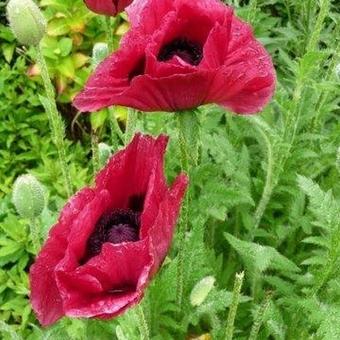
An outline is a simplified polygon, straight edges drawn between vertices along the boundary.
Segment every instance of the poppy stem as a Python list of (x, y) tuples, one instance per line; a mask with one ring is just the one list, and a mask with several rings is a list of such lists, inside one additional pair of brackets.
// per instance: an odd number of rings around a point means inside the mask
[(112, 25), (111, 17), (110, 16), (106, 16), (105, 20), (107, 32), (107, 42), (109, 47), (109, 51), (112, 52), (114, 48), (114, 31)]
[(98, 136), (95, 130), (93, 129), (92, 128), (91, 135), (91, 142), (92, 156), (93, 170), (94, 174), (96, 174), (99, 168), (99, 159), (98, 140)]
[(128, 115), (126, 124), (125, 139), (125, 144), (128, 144), (132, 138), (132, 137), (135, 132), (137, 123), (138, 115), (137, 111), (133, 109), (129, 108), (128, 111)]
[(124, 136), (118, 122), (115, 112), (114, 107), (108, 108), (110, 126), (111, 130), (111, 139), (113, 150), (114, 151), (116, 151), (118, 148), (120, 143), (123, 142), (124, 142)]
[(237, 310), (239, 303), (240, 298), (240, 294), (243, 282), (244, 276), (244, 272), (239, 273), (241, 274), (236, 274), (233, 291), (232, 300), (228, 315), (226, 333), (225, 339), (227, 340), (231, 340), (233, 339), (234, 327), (234, 323)]
[(135, 313), (138, 323), (138, 327), (140, 332), (141, 340), (149, 340), (150, 338), (150, 333), (149, 329), (145, 316), (143, 308), (140, 304), (138, 305), (137, 305), (135, 309)]
[(253, 325), (251, 329), (251, 332), (249, 337), (248, 340), (256, 340), (260, 329), (262, 324), (263, 323), (265, 314), (269, 306), (273, 293), (270, 291), (266, 293), (265, 297), (256, 314), (255, 317)]
[(35, 253), (39, 253), (38, 252), (40, 249), (41, 244), (40, 243), (40, 236), (39, 229), (36, 222), (37, 222), (35, 218), (31, 218), (30, 221), (30, 229), (33, 245)]
[[(197, 165), (198, 161), (199, 122), (197, 111), (184, 111), (176, 113), (178, 120), (178, 135), (182, 170), (186, 172), (189, 176), (190, 173), (191, 165)], [(189, 219), (189, 209), (190, 197), (189, 192), (187, 192), (182, 206), (181, 219), (178, 230), (178, 252), (177, 275), (177, 304), (181, 309), (183, 298), (185, 271), (184, 261), (185, 257), (185, 236), (188, 229)]]
[(41, 96), (40, 99), (45, 109), (48, 116), (51, 131), (52, 135), (52, 139), (57, 149), (60, 165), (64, 180), (65, 184), (65, 188), (68, 196), (71, 196), (72, 190), (71, 180), (66, 158), (66, 151), (64, 139), (65, 135), (65, 129), (63, 121), (58, 111), (56, 103), (55, 95), (55, 91), (51, 80), (49, 74), (47, 65), (40, 45), (36, 46), (37, 57), (37, 61), (39, 65), (45, 89), (46, 94), (46, 98)]

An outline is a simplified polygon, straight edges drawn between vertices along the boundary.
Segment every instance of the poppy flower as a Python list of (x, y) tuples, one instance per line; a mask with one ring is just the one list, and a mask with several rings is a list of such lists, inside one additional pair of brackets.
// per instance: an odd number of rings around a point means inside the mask
[(232, 8), (217, 0), (197, 0), (193, 1), (181, 0), (136, 0), (127, 8), (132, 27), (123, 39), (119, 50), (102, 62), (88, 81), (83, 91), (75, 98), (74, 105), (81, 111), (95, 111), (113, 105), (122, 105), (145, 111), (177, 111), (195, 108), (203, 104), (216, 103), (240, 114), (247, 114), (261, 111), (270, 100), (274, 92), (276, 75), (271, 58), (263, 46), (254, 37), (251, 26), (236, 17)]
[(84, 0), (84, 1), (86, 5), (90, 10), (99, 14), (110, 16), (115, 16), (119, 13), (125, 10), (125, 8), (131, 4), (133, 0)]
[(107, 165), (96, 177), (96, 185), (92, 188), (85, 188), (70, 199), (61, 212), (58, 222), (52, 228), (46, 242), (30, 269), (31, 303), (41, 324), (45, 326), (52, 324), (63, 316), (107, 319), (118, 315), (141, 300), (145, 288), (162, 263), (169, 249), (180, 207), (188, 182), (186, 175), (179, 175), (172, 186), (168, 188), (164, 175), (164, 155), (168, 139), (164, 136), (155, 138), (138, 134), (126, 149), (119, 152), (110, 159)]

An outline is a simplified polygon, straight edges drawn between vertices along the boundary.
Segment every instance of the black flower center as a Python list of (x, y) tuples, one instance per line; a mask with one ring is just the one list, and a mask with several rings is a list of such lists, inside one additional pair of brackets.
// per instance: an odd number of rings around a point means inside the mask
[(184, 61), (195, 66), (199, 65), (202, 60), (203, 56), (203, 49), (201, 45), (186, 38), (177, 38), (172, 41), (161, 48), (158, 57), (158, 61), (169, 61), (172, 57), (176, 56), (180, 57)]
[(109, 242), (115, 244), (126, 242), (135, 242), (139, 240), (140, 213), (129, 209), (114, 209), (113, 211), (106, 213), (100, 218), (95, 227), (87, 242), (86, 249), (86, 253), (83, 260), (80, 262), (85, 263), (91, 258), (100, 254), (103, 243)]

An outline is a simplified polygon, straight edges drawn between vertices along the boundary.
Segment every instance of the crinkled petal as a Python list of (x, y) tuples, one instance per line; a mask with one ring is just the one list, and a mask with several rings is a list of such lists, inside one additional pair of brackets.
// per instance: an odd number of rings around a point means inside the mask
[(171, 189), (167, 193), (165, 197), (159, 206), (157, 216), (153, 225), (148, 231), (151, 243), (151, 248), (154, 254), (154, 271), (157, 271), (169, 250), (173, 236), (182, 201), (188, 185), (188, 178), (185, 174), (181, 174), (176, 179)]
[(115, 1), (111, 0), (84, 0), (84, 1), (86, 5), (90, 10), (99, 14), (106, 15), (110, 15), (115, 16), (117, 13), (117, 9), (115, 5)]
[(105, 243), (102, 248), (100, 255), (94, 257), (85, 264), (69, 272), (59, 268), (56, 274), (58, 282), (63, 299), (63, 304), (66, 315), (71, 316), (83, 317), (114, 316), (120, 314), (127, 308), (141, 299), (143, 293), (143, 289), (149, 278), (153, 260), (149, 252), (148, 238), (141, 241), (114, 245), (110, 243)]
[(33, 308), (41, 324), (45, 326), (52, 324), (64, 315), (62, 301), (56, 283), (54, 273), (55, 268), (61, 259), (64, 257), (67, 246), (67, 239), (72, 222), (79, 214), (85, 205), (89, 203), (94, 198), (94, 193), (92, 189), (85, 188), (72, 198), (62, 211), (58, 222), (51, 230), (47, 241), (37, 257), (35, 262), (30, 269), (30, 281), (31, 293), (30, 297)]
[(112, 199), (112, 208), (129, 208), (132, 203), (130, 198), (144, 199), (146, 194), (151, 173), (160, 159), (163, 159), (166, 147), (168, 141), (168, 137), (162, 135), (155, 139), (150, 136), (146, 136), (141, 134), (136, 134), (134, 138), (126, 149), (122, 150), (112, 157), (105, 168), (97, 175), (96, 182), (96, 186), (98, 190), (106, 189), (111, 193)]
[(125, 8), (131, 4), (133, 0), (84, 0), (85, 3), (88, 8), (92, 11), (99, 14), (111, 16), (115, 16), (119, 13), (123, 11), (124, 11)]

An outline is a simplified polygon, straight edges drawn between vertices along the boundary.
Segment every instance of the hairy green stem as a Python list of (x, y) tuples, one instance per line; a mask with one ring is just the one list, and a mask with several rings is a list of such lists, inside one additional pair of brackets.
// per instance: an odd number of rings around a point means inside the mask
[(240, 294), (243, 282), (244, 276), (244, 272), (240, 272), (242, 273), (236, 274), (233, 291), (232, 300), (228, 315), (226, 331), (225, 339), (228, 340), (232, 340), (233, 338), (234, 328), (234, 324), (237, 310), (239, 303), (240, 298)]
[(317, 294), (322, 287), (326, 284), (333, 273), (335, 273), (335, 269), (339, 260), (340, 256), (340, 223), (336, 226), (334, 226), (334, 230), (332, 231), (331, 238), (331, 243), (330, 248), (327, 255), (327, 261), (321, 272), (317, 277), (317, 283), (312, 291), (311, 295), (313, 296)]
[(52, 139), (57, 149), (61, 168), (65, 184), (65, 188), (68, 196), (72, 196), (72, 189), (71, 180), (66, 158), (66, 153), (64, 140), (65, 132), (64, 124), (61, 117), (58, 112), (55, 97), (55, 91), (49, 75), (47, 65), (40, 45), (36, 46), (37, 58), (38, 63), (40, 68), (48, 102), (46, 104), (48, 107), (45, 108), (47, 112), (52, 133)]
[(112, 26), (112, 20), (110, 16), (107, 16), (105, 19), (106, 26), (107, 32), (107, 41), (110, 53), (111, 52), (114, 50), (114, 30)]
[(267, 292), (265, 297), (255, 316), (254, 322), (250, 333), (249, 340), (256, 340), (260, 329), (262, 324), (263, 323), (265, 314), (269, 306), (272, 296), (272, 292)]
[(134, 133), (135, 133), (138, 117), (138, 115), (137, 111), (131, 108), (129, 108), (128, 111), (128, 115), (126, 124), (125, 139), (125, 144), (128, 144), (132, 138)]
[(118, 122), (115, 112), (113, 107), (112, 107), (108, 109), (110, 126), (111, 130), (111, 139), (113, 150), (114, 151), (116, 151), (118, 148), (121, 142), (124, 142), (124, 136)]
[(247, 21), (252, 24), (254, 23), (254, 21), (256, 14), (257, 4), (257, 0), (250, 0), (248, 7), (249, 8), (248, 10)]
[[(267, 149), (267, 162), (266, 177), (265, 184), (262, 195), (255, 212), (254, 217), (254, 231), (258, 228), (271, 197), (273, 189), (274, 167), (274, 157), (271, 142), (267, 135), (260, 126), (261, 125), (255, 124), (264, 141)], [(256, 120), (253, 121), (256, 123)]]
[(317, 47), (318, 42), (320, 38), (321, 31), (323, 27), (323, 24), (325, 19), (328, 14), (330, 5), (330, 0), (320, 0), (320, 8), (316, 23), (311, 35), (311, 37), (309, 41), (306, 49), (307, 53), (315, 50)]
[(30, 221), (30, 229), (33, 245), (35, 253), (39, 253), (37, 252), (39, 251), (41, 246), (40, 239), (40, 235), (39, 228), (37, 224), (37, 222), (35, 218), (32, 218)]
[[(327, 102), (327, 101), (329, 97), (329, 94), (324, 88), (319, 95), (319, 99), (318, 99), (314, 117), (312, 123), (312, 130), (315, 132), (320, 129), (321, 123), (322, 113), (322, 109)], [(328, 80), (332, 79), (333, 76), (334, 78), (334, 71), (336, 66), (339, 62), (340, 58), (340, 45), (339, 41), (340, 39), (338, 38), (336, 51), (334, 51), (332, 59), (329, 65), (328, 70), (326, 74), (325, 79)], [(334, 31), (334, 37), (340, 37), (340, 23)]]
[(98, 141), (98, 137), (95, 130), (92, 130), (91, 133), (91, 142), (92, 154), (92, 158), (93, 168), (94, 174), (96, 174), (99, 168), (99, 158)]
[(149, 329), (145, 316), (143, 308), (140, 304), (136, 306), (135, 311), (136, 317), (138, 322), (138, 326), (140, 333), (141, 340), (149, 340), (150, 338), (150, 333)]
[[(182, 206), (181, 217), (178, 229), (178, 243), (177, 284), (177, 290), (176, 294), (177, 300), (177, 305), (181, 308), (183, 299), (184, 285), (184, 279), (185, 275), (184, 270), (185, 248), (185, 236), (188, 229), (189, 211), (189, 193), (186, 193)], [(189, 147), (187, 138), (186, 138), (188, 126), (185, 124), (185, 120), (183, 118), (184, 115), (188, 115), (190, 116), (195, 113), (189, 112), (179, 112), (176, 116), (178, 120), (178, 138), (180, 149), (180, 157), (182, 170), (189, 174), (190, 170)]]

